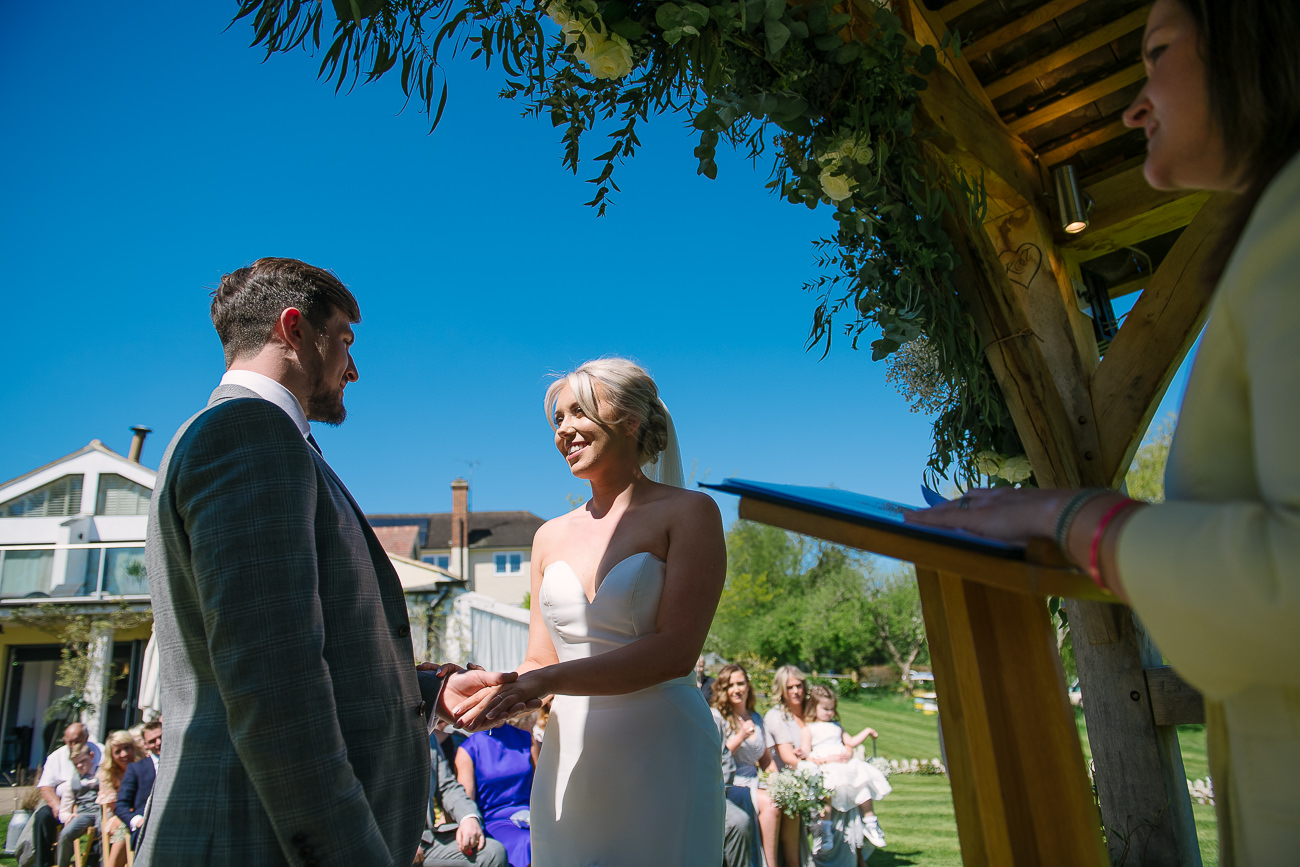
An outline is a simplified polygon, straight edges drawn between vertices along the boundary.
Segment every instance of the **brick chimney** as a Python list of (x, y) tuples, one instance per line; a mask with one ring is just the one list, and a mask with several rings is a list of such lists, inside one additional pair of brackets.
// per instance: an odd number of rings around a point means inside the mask
[(468, 502), (469, 482), (462, 478), (457, 478), (451, 483), (452, 495), (452, 503), (449, 571), (455, 575), (469, 582), (468, 589), (473, 590), (473, 577), (469, 569), (468, 556)]

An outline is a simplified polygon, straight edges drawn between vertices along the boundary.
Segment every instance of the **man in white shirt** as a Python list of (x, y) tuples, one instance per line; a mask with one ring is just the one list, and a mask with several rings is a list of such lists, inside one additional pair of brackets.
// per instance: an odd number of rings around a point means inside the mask
[(70, 781), (77, 772), (69, 754), (74, 745), (85, 744), (92, 753), (96, 769), (102, 758), (102, 746), (89, 739), (87, 730), (83, 724), (76, 722), (67, 727), (63, 735), (63, 745), (50, 754), (43, 766), (42, 772), (37, 784), (40, 795), (44, 801), (34, 813), (29, 821), (33, 824), (32, 842), (37, 855), (37, 867), (46, 867), (55, 863), (55, 847), (58, 836), (58, 817), (60, 806), (60, 798), (56, 790), (59, 785)]
[(442, 670), (429, 695), (417, 675), (405, 598), (395, 569), (355, 501), (323, 456), (307, 422), (337, 425), (345, 419), (344, 391), (359, 379), (351, 353), (360, 306), (334, 274), (294, 259), (264, 258), (224, 276), (212, 295), (211, 316), (225, 355), (226, 372), (206, 408), (181, 427), (162, 460), (151, 505), (146, 554), (166, 712), (163, 726), (169, 754), (161, 757), (137, 867), (162, 867), (199, 861), (211, 867), (240, 867), (265, 863), (378, 865), (409, 864), (423, 830), (429, 771), (426, 711), (432, 704), (443, 714), (485, 686), (514, 680), (513, 674)]

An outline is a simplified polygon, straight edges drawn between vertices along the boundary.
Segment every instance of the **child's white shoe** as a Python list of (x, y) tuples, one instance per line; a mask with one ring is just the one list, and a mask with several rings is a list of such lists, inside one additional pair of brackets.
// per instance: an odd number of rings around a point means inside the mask
[(884, 848), (886, 845), (886, 841), (877, 819), (874, 815), (864, 820), (864, 836), (867, 841), (877, 848)]

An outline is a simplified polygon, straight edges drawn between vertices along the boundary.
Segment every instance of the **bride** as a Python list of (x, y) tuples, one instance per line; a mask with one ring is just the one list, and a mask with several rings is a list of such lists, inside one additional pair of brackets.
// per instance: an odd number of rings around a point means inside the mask
[(578, 509), (546, 523), (536, 534), (532, 555), (531, 616), (528, 653), (515, 684), (482, 691), (454, 712), (465, 723), (522, 712), (529, 700), (555, 693), (536, 772), (531, 805), (534, 863), (542, 865), (651, 865), (720, 863), (723, 834), (723, 791), (720, 773), (721, 743), (707, 705), (695, 684), (694, 671), (724, 584), (726, 558), (720, 514), (710, 497), (682, 489), (672, 422), (647, 371), (626, 359), (604, 358), (590, 361), (553, 383), (544, 396), (557, 447), (574, 475), (591, 483), (591, 499)]

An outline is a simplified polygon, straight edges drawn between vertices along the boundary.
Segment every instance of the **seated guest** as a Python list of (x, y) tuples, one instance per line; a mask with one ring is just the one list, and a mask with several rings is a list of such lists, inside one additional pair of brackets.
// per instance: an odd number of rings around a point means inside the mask
[(510, 867), (527, 867), (531, 862), (531, 847), (528, 814), (534, 771), (532, 756), (532, 719), (519, 721), (526, 729), (507, 724), (494, 729), (473, 734), (461, 745), (456, 755), (456, 769), (457, 777), (471, 799), (475, 800), (485, 818), (487, 835), (501, 842), (506, 850)]
[(104, 810), (102, 832), (106, 849), (104, 867), (121, 867), (127, 862), (127, 848), (130, 830), (125, 822), (115, 814), (115, 806), (119, 796), (119, 789), (131, 764), (141, 757), (136, 752), (135, 740), (128, 731), (116, 731), (108, 736), (103, 760), (100, 765), (98, 774), (99, 792), (97, 802)]
[(113, 812), (130, 830), (132, 851), (138, 849), (143, 836), (144, 813), (155, 781), (162, 737), (162, 724), (159, 718), (145, 724), (142, 733), (142, 739), (146, 752), (145, 757), (129, 765), (123, 774)]
[(89, 830), (97, 827), (100, 809), (96, 803), (98, 792), (98, 782), (95, 776), (94, 755), (85, 744), (76, 744), (71, 751), (72, 761), (76, 772), (72, 778), (57, 788), (66, 790), (59, 819), (63, 826), (57, 841), (57, 867), (70, 867), (75, 841)]
[(763, 867), (757, 822), (751, 797), (748, 788), (734, 786), (736, 764), (732, 753), (724, 744), (721, 751), (722, 777), (727, 796), (724, 802), (724, 818), (723, 867)]
[(60, 798), (56, 790), (58, 786), (71, 780), (77, 772), (71, 760), (71, 750), (74, 745), (86, 746), (91, 752), (94, 762), (99, 763), (103, 748), (89, 740), (87, 730), (79, 721), (66, 727), (63, 737), (63, 745), (50, 754), (43, 766), (37, 785), (40, 794), (44, 801), (34, 812), (29, 820), (33, 827), (32, 838), (37, 867), (47, 867), (55, 863), (55, 845), (58, 835), (58, 813), (60, 809)]
[(430, 797), (425, 830), (414, 862), (425, 867), (467, 867), (472, 864), (487, 867), (507, 867), (506, 851), (500, 842), (484, 835), (482, 814), (457, 779), (440, 748), (431, 749)]

